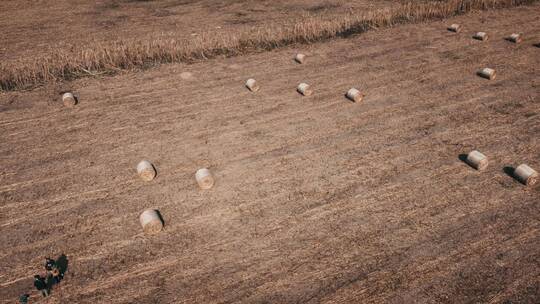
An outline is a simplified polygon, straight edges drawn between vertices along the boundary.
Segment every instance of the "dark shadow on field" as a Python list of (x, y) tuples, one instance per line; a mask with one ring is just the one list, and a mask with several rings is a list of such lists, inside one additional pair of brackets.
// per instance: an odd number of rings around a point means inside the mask
[(51, 294), (53, 287), (55, 284), (56, 283), (54, 279), (52, 274), (51, 273), (47, 273), (45, 280), (46, 288), (49, 294)]
[(472, 168), (475, 168), (473, 167), (467, 162), (467, 158), (468, 154), (459, 154), (458, 158), (468, 166)]
[(56, 265), (60, 273), (60, 275), (62, 278), (67, 271), (69, 262), (66, 255), (65, 254), (61, 254), (57, 259), (56, 261)]
[(151, 165), (154, 170), (155, 174), (154, 179), (157, 178), (159, 173), (156, 167), (152, 162)]
[(363, 33), (369, 30), (372, 26), (366, 23), (361, 23), (350, 27), (344, 30), (342, 30), (336, 33), (336, 36), (340, 38), (347, 38), (352, 36), (355, 35)]
[(347, 93), (343, 94), (343, 95), (347, 101), (350, 101), (348, 102), (353, 104), (356, 103), (355, 101), (348, 98)]
[(306, 10), (313, 13), (327, 10), (334, 9), (341, 7), (341, 5), (339, 4), (327, 3), (323, 3), (325, 4), (321, 4), (311, 7), (304, 9)]
[(157, 215), (161, 222), (164, 228), (165, 228), (165, 222), (162, 215), (160, 211), (156, 209), (153, 210), (155, 210)]
[(509, 176), (513, 178), (514, 178), (514, 174), (515, 168), (510, 166), (506, 166), (503, 168), (503, 172)]

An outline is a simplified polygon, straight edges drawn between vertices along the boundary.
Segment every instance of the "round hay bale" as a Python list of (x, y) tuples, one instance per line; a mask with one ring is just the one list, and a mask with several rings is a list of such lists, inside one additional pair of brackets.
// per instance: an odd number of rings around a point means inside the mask
[(305, 83), (300, 83), (297, 88), (297, 91), (301, 94), (305, 96), (309, 96), (313, 94), (313, 89), (312, 91), (311, 86)]
[(473, 35), (473, 37), (474, 39), (483, 41), (487, 41), (488, 39), (488, 34), (484, 32), (478, 32)]
[(306, 59), (306, 55), (299, 53), (297, 54), (296, 54), (294, 59), (295, 59), (296, 62), (302, 64), (304, 63)]
[(472, 150), (467, 156), (466, 161), (469, 165), (478, 170), (481, 171), (487, 168), (488, 164), (488, 160), (486, 156), (478, 151), (476, 150)]
[(210, 171), (206, 168), (202, 168), (197, 171), (195, 175), (196, 180), (198, 184), (201, 189), (209, 189), (213, 187), (214, 183), (214, 179)]
[(149, 234), (155, 234), (159, 232), (163, 229), (163, 222), (160, 215), (158, 210), (152, 209), (148, 209), (141, 213), (139, 218), (141, 225), (143, 228), (144, 233)]
[(363, 96), (360, 91), (355, 88), (352, 88), (347, 91), (346, 96), (349, 99), (354, 102), (360, 102), (363, 100)]
[(506, 39), (514, 43), (521, 43), (523, 38), (522, 39), (522, 35), (518, 33), (514, 33), (512, 34)]
[(138, 163), (137, 168), (137, 172), (141, 179), (145, 181), (150, 181), (154, 179), (157, 173), (153, 164), (146, 160), (143, 160)]
[(73, 93), (69, 92), (67, 92), (62, 95), (62, 100), (63, 104), (67, 107), (71, 107), (77, 104), (77, 100)]
[(461, 26), (458, 24), (453, 24), (451, 25), (447, 28), (448, 30), (453, 32), (458, 33), (461, 31)]
[(257, 92), (260, 88), (255, 79), (248, 79), (245, 84), (245, 85), (249, 90), (253, 92)]
[(496, 73), (494, 69), (488, 68), (484, 68), (480, 70), (477, 73), (480, 77), (485, 78), (491, 80), (495, 79), (496, 77)]
[(521, 164), (514, 170), (514, 174), (515, 178), (525, 185), (530, 186), (535, 185), (538, 179), (538, 172), (533, 169), (527, 165), (525, 164)]

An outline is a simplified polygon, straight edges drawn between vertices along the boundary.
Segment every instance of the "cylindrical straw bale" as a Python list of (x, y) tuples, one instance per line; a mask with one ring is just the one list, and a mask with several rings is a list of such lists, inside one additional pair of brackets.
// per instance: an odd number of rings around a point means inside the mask
[(143, 160), (137, 164), (137, 172), (141, 179), (145, 181), (150, 181), (154, 179), (156, 175), (156, 171), (154, 166), (150, 162), (146, 160)]
[(447, 29), (450, 31), (458, 33), (461, 31), (461, 26), (458, 24), (454, 24), (450, 25)]
[(158, 211), (154, 209), (148, 209), (146, 210), (140, 214), (140, 222), (143, 228), (143, 231), (147, 234), (154, 234), (160, 232), (163, 228), (163, 224), (162, 220)]
[(361, 92), (355, 88), (352, 88), (347, 91), (346, 96), (349, 99), (354, 102), (361, 102), (363, 98), (363, 96)]
[(518, 33), (515, 33), (511, 34), (508, 38), (508, 40), (515, 43), (519, 43), (522, 42), (522, 35)]
[(480, 70), (477, 73), (480, 77), (485, 78), (491, 80), (496, 78), (496, 73), (494, 69), (488, 68), (484, 68)]
[(521, 164), (514, 170), (514, 174), (515, 178), (519, 180), (522, 183), (529, 186), (536, 184), (538, 177), (538, 172), (533, 169), (527, 165), (525, 164)]
[(301, 94), (305, 96), (307, 96), (312, 95), (313, 91), (312, 92), (311, 86), (305, 83), (300, 83), (297, 88), (297, 91)]
[(475, 39), (483, 41), (487, 41), (488, 39), (488, 34), (484, 32), (478, 32), (474, 34), (473, 37)]
[(260, 88), (255, 79), (248, 79), (246, 82), (245, 86), (251, 91), (253, 92), (257, 92)]
[(487, 157), (478, 151), (476, 150), (475, 150), (470, 152), (467, 156), (466, 161), (469, 165), (476, 169), (480, 171), (484, 170), (488, 165), (488, 161)]
[(294, 60), (295, 58), (295, 61), (301, 64), (303, 64), (304, 63), (306, 59), (306, 55), (299, 53), (297, 55), (296, 53)]
[(210, 171), (206, 168), (202, 168), (197, 171), (195, 175), (196, 180), (198, 184), (201, 189), (211, 189), (214, 184), (214, 179)]
[(73, 106), (77, 104), (77, 100), (73, 94), (74, 93), (68, 92), (67, 92), (63, 94), (62, 97), (63, 104), (68, 107), (69, 107)]

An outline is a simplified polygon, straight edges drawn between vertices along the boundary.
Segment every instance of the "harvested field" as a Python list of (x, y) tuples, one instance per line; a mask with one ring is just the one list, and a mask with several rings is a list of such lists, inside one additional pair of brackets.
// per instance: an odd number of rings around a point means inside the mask
[(259, 27), (243, 31), (233, 31), (226, 33), (207, 33), (187, 39), (168, 35), (155, 34), (150, 37), (136, 36), (138, 39), (127, 39), (121, 36), (101, 43), (93, 43), (85, 37), (83, 46), (57, 47), (48, 52), (19, 60), (0, 62), (0, 90), (28, 89), (46, 83), (76, 79), (81, 77), (111, 75), (122, 71), (153, 67), (162, 63), (181, 62), (190, 63), (194, 61), (218, 57), (225, 57), (270, 50), (300, 43), (311, 43), (341, 37), (346, 37), (380, 27), (387, 27), (405, 23), (416, 23), (443, 18), (483, 9), (510, 7), (537, 2), (535, 0), (450, 0), (446, 1), (407, 1), (401, 5), (396, 1), (395, 5), (376, 10), (364, 10), (341, 15), (327, 14), (290, 21), (285, 24), (266, 23)]
[[(32, 275), (40, 269), (43, 257), (65, 253), (71, 262), (65, 279), (46, 301), (33, 294), (34, 303), (540, 303), (540, 184), (528, 188), (510, 176), (511, 169), (523, 163), (540, 170), (540, 49), (532, 45), (540, 40), (539, 4), (524, 7), (475, 13), (435, 22), (371, 31), (355, 37), (232, 58), (219, 58), (193, 64), (171, 64), (141, 72), (106, 78), (85, 78), (69, 83), (0, 94), (0, 221), (2, 250), (0, 254), (0, 303), (12, 303), (32, 286)], [(138, 216), (146, 209), (159, 209), (165, 224), (163, 232), (149, 236), (143, 233)], [(470, 167), (459, 156), (476, 149), (489, 157), (489, 166), (481, 172)], [(151, 160), (158, 172), (154, 181), (142, 182), (135, 167), (141, 159)], [(202, 167), (210, 168), (216, 182), (210, 190), (200, 190), (193, 174)], [(79, 96), (77, 106), (65, 108), (59, 93), (70, 90)], [(343, 94), (353, 86), (365, 94), (362, 103), (351, 103)], [(475, 73), (487, 65), (497, 70), (497, 78), (487, 82)], [(315, 94), (303, 97), (294, 90), (301, 81), (314, 86)], [(262, 88), (255, 94), (245, 89), (244, 82), (252, 76)], [(521, 32), (526, 39), (518, 45), (504, 39), (511, 32)], [(294, 64), (293, 57), (299, 51), (310, 57), (305, 64)], [(488, 42), (471, 39), (478, 30), (490, 34)], [(463, 26), (459, 35), (445, 30), (452, 22)]]
[(366, 11), (390, 7), (395, 4), (405, 3), (405, 0), (381, 0), (377, 1), (359, 0), (348, 1), (342, 0), (265, 0), (261, 1), (239, 0), (217, 2), (210, 0), (171, 0), (149, 1), (125, 0), (60, 0), (50, 1), (47, 5), (39, 4), (32, 0), (3, 0), (0, 12), (0, 37), (3, 44), (0, 48), (0, 60), (24, 59), (34, 55), (53, 52), (58, 48), (65, 49), (76, 47), (90, 47), (94, 44), (121, 39), (129, 40), (134, 39), (154, 39), (158, 36), (185, 38), (210, 32), (218, 34), (238, 32), (255, 27), (278, 23), (283, 24), (292, 19), (302, 18), (306, 16), (322, 16), (329, 19), (355, 11)]

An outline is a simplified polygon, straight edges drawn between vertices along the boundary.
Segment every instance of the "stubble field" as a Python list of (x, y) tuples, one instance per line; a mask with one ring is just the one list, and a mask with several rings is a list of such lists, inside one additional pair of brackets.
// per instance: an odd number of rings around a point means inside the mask
[[(125, 73), (112, 77), (84, 78), (69, 83), (51, 84), (32, 90), (0, 93), (0, 243), (0, 303), (10, 303), (32, 287), (31, 276), (40, 270), (43, 257), (65, 253), (71, 261), (66, 278), (45, 301), (34, 292), (32, 301), (42, 303), (538, 303), (540, 291), (540, 186), (525, 187), (511, 177), (511, 169), (524, 162), (540, 170), (540, 57), (539, 5), (474, 13), (445, 20), (372, 31), (353, 37), (230, 58), (218, 58), (192, 64), (171, 64), (135, 73)], [(147, 208), (158, 208), (166, 221), (164, 231), (154, 236), (143, 235), (137, 216)], [(489, 167), (481, 173), (466, 165), (459, 156), (477, 148), (491, 159)], [(198, 190), (194, 177), (196, 169), (207, 166), (216, 176), (216, 185), (209, 191)], [(153, 182), (143, 182), (136, 176), (135, 165), (142, 159), (152, 160), (159, 174)], [(77, 92), (80, 103), (74, 108), (64, 108), (58, 94), (67, 89)], [(342, 95), (353, 86), (366, 93), (363, 103), (351, 103)], [(499, 73), (494, 81), (475, 76), (478, 68), (492, 67)], [(314, 87), (314, 95), (304, 98), (294, 90), (299, 82), (306, 82)], [(243, 83), (253, 77), (262, 85), (259, 93), (248, 92)], [(522, 32), (526, 41), (517, 45), (503, 39), (513, 32)], [(488, 32), (490, 39), (484, 42), (471, 39), (476, 30)], [(298, 50), (309, 56), (302, 66), (291, 59)], [(464, 31), (457, 34), (445, 30), (450, 23), (461, 23)]]

